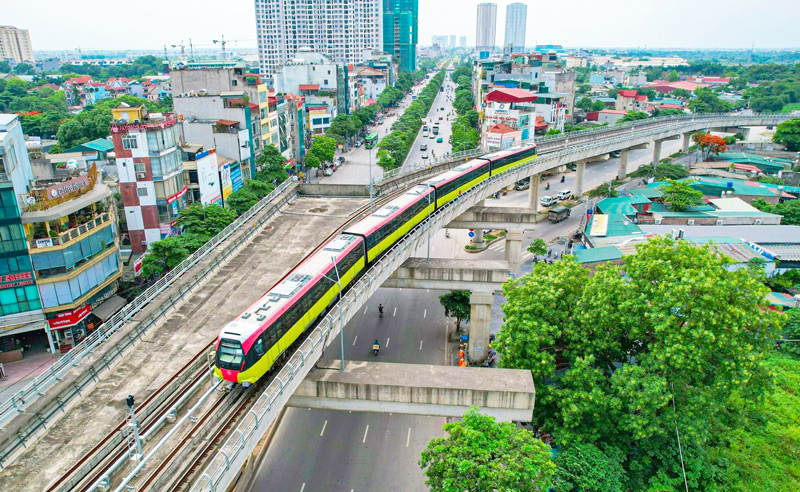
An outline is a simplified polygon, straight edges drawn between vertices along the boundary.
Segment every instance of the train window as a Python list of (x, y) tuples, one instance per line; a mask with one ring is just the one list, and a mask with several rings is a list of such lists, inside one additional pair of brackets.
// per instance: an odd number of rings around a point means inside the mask
[(254, 349), (256, 354), (259, 358), (263, 356), (266, 351), (265, 347), (264, 338), (263, 340), (264, 335), (263, 335), (257, 339), (254, 345)]
[(218, 362), (220, 367), (225, 369), (238, 370), (240, 369), (244, 360), (244, 354), (240, 343), (235, 341), (231, 341), (223, 339), (220, 343), (218, 351)]
[(268, 347), (273, 347), (277, 343), (279, 336), (279, 332), (281, 331), (281, 327), (279, 323), (275, 323), (268, 333), (268, 339), (267, 343)]

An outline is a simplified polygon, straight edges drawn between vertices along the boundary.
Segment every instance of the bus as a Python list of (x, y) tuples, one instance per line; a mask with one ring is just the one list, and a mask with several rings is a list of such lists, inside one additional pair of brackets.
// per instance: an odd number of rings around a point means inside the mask
[(378, 141), (378, 134), (376, 133), (371, 133), (366, 136), (365, 143), (365, 147), (368, 149), (374, 148)]

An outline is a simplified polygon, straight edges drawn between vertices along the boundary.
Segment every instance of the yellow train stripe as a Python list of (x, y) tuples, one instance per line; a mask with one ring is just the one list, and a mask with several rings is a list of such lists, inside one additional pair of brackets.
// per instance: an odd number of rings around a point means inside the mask
[(370, 263), (383, 252), (389, 248), (402, 237), (410, 231), (413, 227), (417, 225), (432, 213), (434, 209), (434, 203), (431, 203), (430, 208), (427, 207), (423, 209), (415, 216), (400, 227), (391, 234), (386, 237), (368, 251), (368, 256)]

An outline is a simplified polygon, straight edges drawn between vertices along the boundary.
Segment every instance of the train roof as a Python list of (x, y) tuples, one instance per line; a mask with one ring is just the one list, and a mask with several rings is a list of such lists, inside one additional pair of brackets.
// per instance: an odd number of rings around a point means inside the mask
[(225, 338), (241, 342), (245, 351), (249, 350), (249, 346), (252, 342), (251, 337), (273, 323), (301, 296), (325, 274), (333, 279), (334, 275), (329, 274), (328, 270), (333, 271), (332, 257), (336, 258), (337, 263), (346, 255), (355, 248), (361, 246), (362, 238), (349, 234), (340, 234), (296, 267), (283, 279), (232, 321), (227, 324), (221, 331), (218, 339)]
[(386, 223), (390, 221), (404, 210), (421, 199), (425, 197), (432, 192), (430, 188), (424, 184), (414, 186), (404, 193), (381, 207), (368, 216), (347, 228), (348, 233), (364, 235), (366, 236), (370, 234)]
[(530, 145), (520, 146), (508, 148), (509, 149), (500, 150), (484, 155), (478, 158), (481, 159), (490, 160), (508, 156), (521, 151), (536, 147), (535, 143)]
[(452, 169), (425, 181), (423, 184), (431, 186), (438, 187), (472, 170), (481, 166), (487, 165), (487, 162), (483, 160), (473, 159), (457, 166)]

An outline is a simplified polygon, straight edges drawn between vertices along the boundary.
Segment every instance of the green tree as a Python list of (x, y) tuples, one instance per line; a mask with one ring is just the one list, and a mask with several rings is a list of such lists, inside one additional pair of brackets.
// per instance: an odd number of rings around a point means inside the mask
[(321, 159), (318, 157), (316, 153), (306, 153), (305, 158), (304, 156), (305, 162), (305, 166), (309, 168), (319, 168), (322, 163)]
[(595, 112), (600, 111), (601, 111), (606, 108), (606, 106), (604, 102), (599, 100), (597, 100), (592, 103), (591, 111)]
[(667, 81), (670, 82), (675, 82), (679, 80), (679, 75), (676, 70), (672, 69), (668, 74), (667, 77)]
[(547, 245), (545, 241), (540, 238), (535, 238), (528, 247), (527, 251), (536, 255), (543, 255), (547, 253)]
[(671, 95), (677, 98), (687, 99), (691, 97), (691, 92), (685, 89), (679, 89), (674, 89), (671, 93)]
[(546, 133), (546, 135), (557, 135), (563, 133), (559, 130), (554, 128), (550, 128)]
[(237, 215), (235, 211), (228, 208), (224, 208), (216, 204), (204, 205), (197, 203), (181, 210), (177, 222), (183, 226), (184, 233), (194, 233), (211, 237), (215, 236), (236, 219)]
[(774, 134), (772, 140), (777, 143), (784, 144), (789, 151), (800, 151), (800, 118), (793, 118), (795, 119), (788, 120), (778, 125), (777, 129)]
[(393, 169), (397, 167), (395, 159), (391, 157), (391, 154), (387, 150), (381, 149), (377, 153), (378, 160), (376, 164), (385, 170), (385, 171)]
[(690, 181), (686, 181), (668, 180), (668, 184), (660, 187), (663, 193), (661, 197), (664, 203), (668, 205), (671, 211), (684, 211), (692, 206), (702, 204), (703, 192), (693, 189)]
[(617, 124), (620, 124), (626, 122), (639, 120), (646, 119), (650, 117), (648, 113), (641, 111), (630, 111), (617, 121)]
[(695, 97), (690, 101), (688, 105), (691, 110), (696, 113), (720, 113), (729, 111), (731, 107), (729, 103), (720, 99), (717, 94), (708, 88), (699, 88), (694, 91)]
[(528, 492), (548, 490), (555, 467), (550, 458), (550, 450), (543, 442), (535, 438), (531, 432), (517, 427), (509, 422), (496, 422), (494, 418), (480, 413), (478, 407), (471, 407), (460, 421), (445, 424), (444, 430), (448, 433), (447, 437), (433, 439), (422, 452), (419, 463), (427, 478), (426, 483), (432, 492), (457, 492), (466, 491), (475, 492), (510, 491)]
[(246, 187), (244, 187), (231, 194), (225, 201), (225, 205), (235, 210), (238, 215), (243, 214), (259, 201), (259, 197), (252, 191)]
[(605, 183), (593, 189), (589, 193), (589, 197), (616, 197), (620, 194), (618, 192), (611, 183)]
[(631, 173), (631, 177), (643, 177), (645, 178), (654, 177), (656, 181), (678, 180), (688, 177), (690, 174), (689, 170), (684, 166), (678, 163), (668, 162), (658, 164), (657, 167), (650, 163), (641, 165), (635, 172)]
[(448, 317), (456, 317), (456, 328), (460, 330), (460, 324), (462, 320), (469, 321), (471, 312), (470, 295), (470, 291), (464, 290), (456, 290), (449, 293), (439, 296), (440, 302), (445, 310), (445, 315)]
[(502, 367), (530, 369), (537, 389), (536, 423), (554, 435), (563, 448), (578, 444), (595, 444), (610, 456), (619, 451), (627, 475), (626, 490), (679, 490), (683, 481), (676, 440), (676, 426), (679, 431), (688, 481), (692, 490), (716, 490), (721, 463), (715, 459), (729, 432), (745, 410), (742, 402), (759, 400), (771, 387), (766, 357), (774, 344), (775, 334), (781, 323), (780, 314), (762, 309), (768, 290), (748, 270), (728, 271), (728, 260), (711, 244), (700, 246), (667, 238), (655, 238), (637, 246), (637, 254), (625, 257), (624, 265), (607, 264), (596, 268), (591, 276), (570, 255), (550, 265), (536, 264), (531, 274), (505, 284), (504, 324), (496, 342)]
[(615, 452), (616, 457), (609, 457), (594, 444), (577, 444), (566, 448), (555, 459), (556, 469), (554, 480), (555, 489), (561, 492), (624, 492), (625, 472), (621, 465), (619, 453)]
[(585, 111), (591, 111), (594, 104), (593, 100), (587, 97), (583, 97), (576, 103), (576, 107)]
[(158, 276), (168, 271), (176, 266), (191, 254), (182, 240), (177, 237), (167, 237), (165, 239), (151, 243), (147, 252), (142, 261), (142, 275), (145, 277)]
[(265, 166), (272, 168), (277, 167), (283, 168), (287, 161), (287, 159), (282, 155), (280, 151), (275, 145), (269, 144), (264, 147), (261, 151), (261, 153), (257, 160), (258, 168), (261, 169)]

